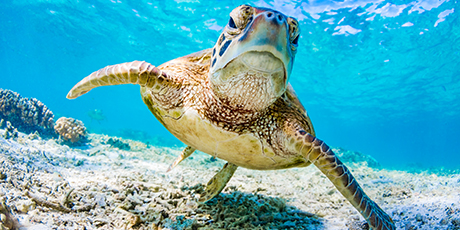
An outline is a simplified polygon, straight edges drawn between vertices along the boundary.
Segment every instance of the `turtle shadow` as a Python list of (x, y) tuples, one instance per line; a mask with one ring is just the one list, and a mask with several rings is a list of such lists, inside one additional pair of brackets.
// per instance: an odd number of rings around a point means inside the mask
[(293, 206), (286, 204), (286, 200), (282, 198), (269, 196), (256, 193), (249, 193), (238, 191), (232, 191), (229, 193), (222, 193), (218, 196), (204, 203), (199, 204), (195, 211), (204, 215), (209, 216), (208, 220), (201, 223), (197, 221), (198, 227), (207, 227), (211, 229), (223, 228), (226, 229), (324, 229), (323, 220), (314, 214), (301, 210)]

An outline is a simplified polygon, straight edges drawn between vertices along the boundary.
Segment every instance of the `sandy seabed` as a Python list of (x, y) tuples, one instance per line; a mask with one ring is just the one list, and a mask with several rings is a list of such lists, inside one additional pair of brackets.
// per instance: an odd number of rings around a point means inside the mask
[[(140, 142), (91, 133), (85, 146), (70, 147), (54, 139), (42, 139), (37, 136), (20, 133), (18, 138), (10, 139), (0, 138), (0, 229), (15, 227), (22, 229), (367, 229), (364, 219), (342, 196), (321, 172), (313, 166), (302, 168), (273, 171), (256, 171), (239, 168), (227, 186), (219, 196), (203, 204), (197, 201), (207, 182), (226, 163), (202, 153), (195, 153), (171, 171), (166, 173), (168, 167), (181, 152), (180, 148), (157, 147)], [(398, 229), (460, 229), (460, 174), (413, 173), (370, 167), (368, 163), (357, 160), (349, 161), (343, 156), (344, 160), (368, 195), (392, 217)], [(5, 131), (0, 129), (0, 136)]]

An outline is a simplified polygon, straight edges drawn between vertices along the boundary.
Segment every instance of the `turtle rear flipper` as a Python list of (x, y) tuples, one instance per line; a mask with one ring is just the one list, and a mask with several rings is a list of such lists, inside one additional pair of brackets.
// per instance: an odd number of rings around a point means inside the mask
[(196, 149), (190, 146), (187, 146), (182, 152), (180, 156), (176, 158), (176, 159), (168, 168), (166, 172), (168, 172), (170, 171), (177, 165), (185, 159), (189, 157)]
[(207, 184), (205, 192), (204, 192), (199, 200), (201, 202), (205, 202), (213, 198), (218, 195), (224, 189), (226, 185), (229, 181), (238, 167), (237, 165), (227, 162), (223, 167)]
[[(230, 163), (226, 163), (220, 171), (210, 179), (206, 186), (205, 192), (201, 196), (199, 200), (201, 202), (205, 202), (219, 195), (231, 178), (238, 167), (237, 165)], [(176, 158), (176, 160), (168, 167), (167, 172), (171, 171), (172, 169), (182, 161), (190, 156), (196, 149), (188, 145), (182, 152), (180, 156)]]
[(158, 68), (144, 61), (134, 61), (131, 62), (108, 66), (92, 73), (74, 86), (70, 91), (67, 96), (68, 99), (74, 99), (86, 93), (92, 89), (101, 86), (128, 84), (135, 84), (150, 88), (154, 87), (157, 84), (163, 84), (169, 80), (169, 76)]
[(304, 156), (304, 159), (314, 164), (321, 172), (325, 174), (334, 185), (341, 193), (360, 213), (367, 221), (371, 229), (382, 230), (391, 230), (396, 229), (392, 219), (373, 201), (368, 197), (345, 165), (340, 161), (327, 144), (308, 133), (303, 130), (298, 130), (294, 138), (295, 140), (291, 147)]

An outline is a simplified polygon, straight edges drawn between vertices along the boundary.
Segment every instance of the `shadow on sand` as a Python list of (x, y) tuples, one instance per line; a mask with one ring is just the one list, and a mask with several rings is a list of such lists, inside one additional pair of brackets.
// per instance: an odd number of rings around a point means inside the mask
[[(192, 225), (188, 225), (193, 229), (195, 228), (216, 229), (324, 229), (323, 221), (318, 217), (311, 213), (306, 212), (295, 207), (286, 204), (286, 200), (278, 197), (273, 197), (255, 193), (248, 193), (237, 191), (233, 185), (225, 189), (221, 194), (205, 203), (198, 204), (194, 211), (197, 217), (201, 216), (206, 218), (197, 218)], [(198, 184), (189, 188), (185, 187), (181, 188), (182, 191), (196, 193), (202, 193), (204, 190), (204, 185)], [(184, 224), (185, 216), (177, 216), (174, 218), (178, 227)]]

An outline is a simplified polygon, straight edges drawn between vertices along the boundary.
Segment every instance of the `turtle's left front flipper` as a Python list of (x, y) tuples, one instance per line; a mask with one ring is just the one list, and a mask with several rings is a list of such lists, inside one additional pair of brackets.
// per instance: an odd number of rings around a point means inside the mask
[(371, 229), (384, 230), (391, 230), (395, 229), (395, 225), (389, 215), (384, 212), (379, 206), (366, 195), (361, 187), (346, 166), (339, 160), (326, 143), (320, 140), (303, 130), (298, 130), (291, 138), (290, 145), (291, 149), (299, 153), (308, 161), (314, 164), (321, 172), (325, 174), (346, 199), (355, 207), (366, 220), (371, 228)]

